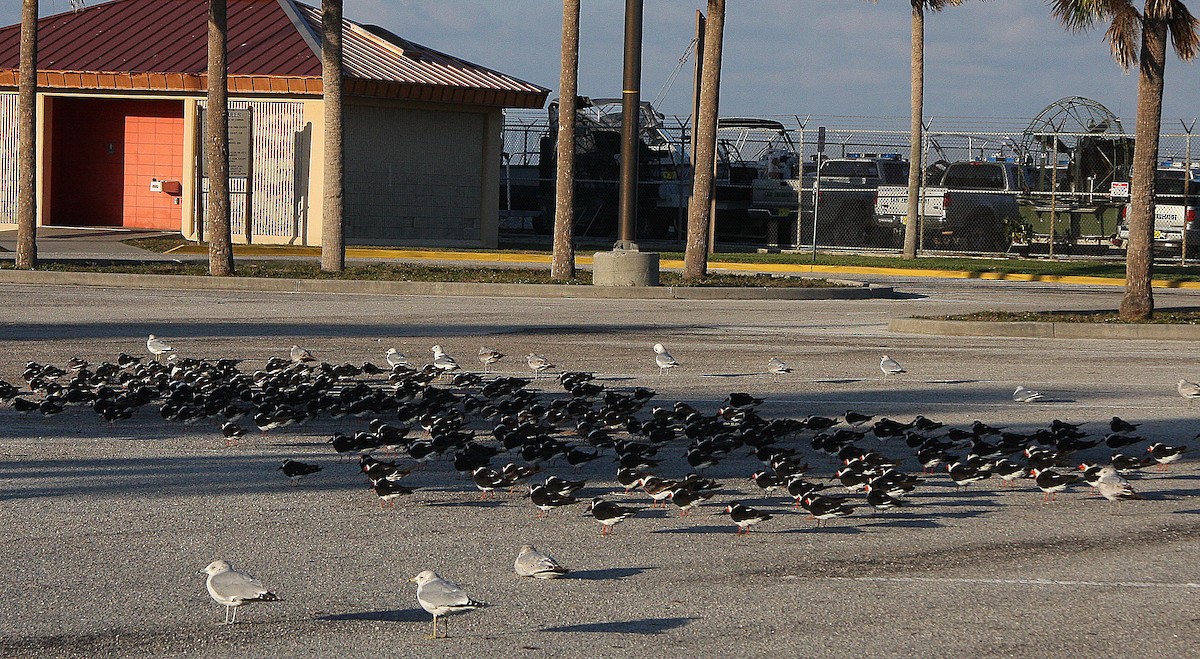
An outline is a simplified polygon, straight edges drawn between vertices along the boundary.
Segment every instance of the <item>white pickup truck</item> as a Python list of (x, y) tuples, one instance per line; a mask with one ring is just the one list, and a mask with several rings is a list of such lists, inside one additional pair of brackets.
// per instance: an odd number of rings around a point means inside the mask
[[(1011, 243), (1011, 227), (1020, 224), (1019, 194), (1025, 183), (1021, 167), (1011, 162), (959, 161), (948, 166), (939, 186), (923, 188), (922, 224), (926, 246), (969, 251), (1005, 251)], [(880, 186), (876, 191), (874, 220), (870, 232), (886, 234), (890, 231), (893, 244), (902, 236), (908, 208), (908, 186)]]
[[(1155, 180), (1155, 213), (1153, 243), (1155, 250), (1161, 252), (1182, 250), (1184, 227), (1187, 226), (1187, 240), (1188, 256), (1193, 257), (1200, 252), (1200, 227), (1196, 223), (1197, 209), (1200, 205), (1200, 169), (1194, 169), (1188, 174), (1180, 167), (1159, 168)], [(1127, 221), (1129, 207), (1127, 203), (1122, 209), (1117, 235), (1117, 246), (1123, 248), (1127, 246), (1129, 233)], [(1120, 195), (1122, 190), (1127, 197), (1128, 184), (1113, 183), (1113, 195)], [(1184, 190), (1185, 179), (1189, 186)]]

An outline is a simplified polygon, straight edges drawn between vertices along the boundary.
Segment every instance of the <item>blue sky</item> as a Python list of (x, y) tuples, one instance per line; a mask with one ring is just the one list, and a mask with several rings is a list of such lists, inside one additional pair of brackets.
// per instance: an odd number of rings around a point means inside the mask
[[(859, 116), (867, 127), (896, 127), (909, 114), (909, 1), (888, 0), (729, 0), (721, 110), (723, 115), (791, 115), (842, 118)], [(969, 0), (963, 5), (927, 17), (926, 116), (1003, 119), (997, 125), (1022, 127), (1045, 106), (1064, 96), (1084, 96), (1101, 102), (1131, 124), (1136, 108), (1136, 76), (1124, 74), (1111, 59), (1102, 28), (1080, 34), (1066, 32), (1051, 18), (1045, 0)], [(411, 40), (556, 90), (558, 84), (561, 3), (557, 0), (345, 0), (345, 15), (356, 22), (377, 24)], [(583, 0), (580, 93), (594, 97), (619, 96), (624, 0)], [(642, 98), (656, 98), (692, 37), (695, 10), (707, 4), (702, 0), (646, 0)], [(1200, 115), (1200, 63), (1183, 63), (1169, 56), (1164, 114), (1168, 130)], [(668, 114), (689, 112), (692, 58), (658, 105)], [(5, 2), (0, 9), (0, 25), (19, 22), (19, 2)], [(68, 0), (41, 0), (43, 15), (68, 10)]]

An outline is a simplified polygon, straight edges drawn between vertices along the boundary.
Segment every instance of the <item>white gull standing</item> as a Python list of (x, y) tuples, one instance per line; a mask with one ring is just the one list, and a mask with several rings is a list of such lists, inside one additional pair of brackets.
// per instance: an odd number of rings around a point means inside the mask
[(1182, 379), (1177, 383), (1177, 391), (1179, 395), (1185, 398), (1200, 398), (1200, 383), (1190, 381)]
[(402, 367), (408, 367), (409, 363), (406, 356), (393, 347), (389, 347), (385, 357), (387, 362), (391, 368)]
[[(442, 578), (436, 572), (425, 570), (409, 580), (417, 584), (417, 601), (423, 609), (433, 615), (433, 631), (430, 638), (437, 638), (437, 622), (439, 617), (487, 606), (487, 604), (473, 599), (456, 583)], [(443, 631), (448, 632), (444, 624)]]
[(655, 343), (653, 349), (656, 354), (656, 363), (660, 370), (660, 376), (670, 369), (678, 367), (679, 363), (675, 360), (661, 343)]
[(431, 349), (434, 357), (433, 366), (439, 370), (445, 372), (449, 372), (457, 370), (460, 368), (456, 360), (447, 354), (440, 345), (434, 345)]
[(170, 345), (158, 338), (153, 334), (149, 334), (146, 345), (148, 350), (154, 357), (156, 361), (161, 361), (162, 356), (164, 353), (172, 351), (173, 349)]
[(899, 362), (885, 354), (883, 354), (879, 366), (885, 377), (895, 374), (904, 373), (906, 372)]
[(225, 624), (236, 624), (237, 608), (247, 603), (261, 601), (280, 601), (276, 595), (265, 588), (261, 582), (249, 575), (235, 570), (229, 562), (224, 560), (215, 560), (200, 573), (207, 574), (206, 587), (211, 597), (218, 603), (226, 607), (226, 615)]

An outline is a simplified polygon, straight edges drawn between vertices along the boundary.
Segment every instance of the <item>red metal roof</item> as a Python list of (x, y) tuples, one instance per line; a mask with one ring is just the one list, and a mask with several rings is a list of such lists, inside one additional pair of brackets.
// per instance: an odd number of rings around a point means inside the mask
[[(207, 65), (207, 0), (117, 0), (39, 19), (39, 85), (52, 88), (204, 90)], [(368, 28), (348, 20), (344, 22), (344, 50), (345, 94), (510, 107), (542, 107), (549, 90), (407, 41), (378, 28)], [(229, 89), (236, 92), (296, 93), (319, 94), (321, 70), (319, 51), (320, 10), (288, 0), (227, 0)], [(14, 86), (19, 57), (19, 25), (0, 28), (0, 86)]]

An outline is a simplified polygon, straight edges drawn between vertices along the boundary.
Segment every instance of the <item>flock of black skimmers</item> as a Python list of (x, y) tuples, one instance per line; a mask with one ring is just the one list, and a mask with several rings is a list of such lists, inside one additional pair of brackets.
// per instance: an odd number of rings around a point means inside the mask
[[(757, 411), (763, 400), (746, 393), (732, 393), (713, 411), (687, 403), (656, 404), (656, 392), (644, 387), (611, 388), (591, 373), (564, 371), (544, 390), (530, 386), (554, 365), (540, 354), (526, 356), (533, 378), (465, 371), (438, 345), (429, 364), (417, 367), (392, 348), (385, 357), (387, 366), (324, 363), (299, 346), (255, 369), (244, 369), (240, 360), (179, 358), (167, 343), (151, 335), (146, 343), (152, 359), (125, 355), (94, 365), (78, 357), (62, 367), (30, 362), (23, 371), (24, 387), (0, 380), (0, 401), (20, 413), (53, 416), (71, 408), (90, 409), (107, 423), (118, 423), (151, 409), (168, 424), (208, 423), (220, 429), (227, 447), (237, 445), (249, 428), (265, 433), (318, 418), (347, 419), (347, 430), (327, 437), (331, 451), (356, 460), (383, 508), (420, 488), (400, 482), (426, 464), (444, 465), (470, 480), (483, 499), (518, 490), (540, 517), (580, 503), (607, 534), (646, 506), (633, 504), (636, 495), (649, 497), (649, 507), (673, 507), (685, 518), (702, 506), (724, 511), (738, 534), (773, 517), (739, 499), (779, 503), (807, 511), (818, 526), (836, 518), (912, 505), (910, 494), (937, 478), (948, 478), (958, 490), (994, 478), (1004, 490), (1031, 483), (1049, 501), (1068, 488), (1089, 489), (1109, 501), (1141, 498), (1126, 476), (1150, 467), (1163, 471), (1183, 456), (1187, 448), (1140, 437), (1137, 425), (1113, 416), (1102, 433), (1060, 419), (1035, 429), (996, 428), (981, 421), (960, 428), (922, 416), (903, 421), (850, 410), (839, 416), (765, 418)], [(700, 475), (724, 461), (752, 460), (740, 486)], [(277, 468), (293, 485), (323, 467), (290, 458)], [(577, 468), (605, 464), (603, 479), (567, 478)], [(659, 343), (653, 347), (660, 372), (678, 365)], [(485, 346), (477, 356), (487, 370), (505, 355)]]

